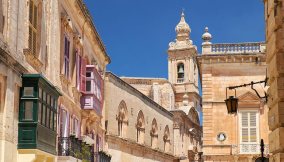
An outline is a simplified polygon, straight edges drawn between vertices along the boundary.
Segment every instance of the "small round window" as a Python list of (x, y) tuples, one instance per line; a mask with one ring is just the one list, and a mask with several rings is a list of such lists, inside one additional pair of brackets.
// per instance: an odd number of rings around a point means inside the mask
[(217, 135), (217, 140), (221, 142), (225, 141), (226, 139), (227, 138), (225, 133), (222, 132)]

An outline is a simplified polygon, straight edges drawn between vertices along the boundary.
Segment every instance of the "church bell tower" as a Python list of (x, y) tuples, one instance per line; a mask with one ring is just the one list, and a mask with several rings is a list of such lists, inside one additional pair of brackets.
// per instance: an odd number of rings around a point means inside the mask
[(184, 106), (191, 106), (196, 108), (200, 110), (199, 106), (200, 100), (198, 85), (199, 80), (198, 79), (198, 69), (196, 57), (197, 55), (197, 46), (193, 45), (193, 41), (190, 39), (190, 35), (191, 31), (190, 27), (186, 22), (184, 13), (182, 12), (180, 21), (177, 25), (175, 29), (177, 35), (175, 41), (169, 43), (168, 56), (168, 78), (169, 82), (171, 82), (174, 87), (175, 91), (175, 102), (176, 108)]

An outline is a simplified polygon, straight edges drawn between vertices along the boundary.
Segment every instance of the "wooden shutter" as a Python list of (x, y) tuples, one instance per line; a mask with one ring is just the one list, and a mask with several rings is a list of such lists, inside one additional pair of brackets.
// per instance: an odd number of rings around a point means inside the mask
[(248, 125), (249, 127), (248, 122), (248, 112), (242, 112), (241, 115), (241, 128), (242, 126), (241, 131), (241, 142), (249, 142), (249, 130)]
[(28, 40), (30, 52), (34, 55), (36, 54), (37, 50), (37, 34), (38, 18), (38, 7), (34, 4), (33, 0), (30, 0), (29, 9), (29, 40)]
[(3, 9), (3, 2), (4, 1), (0, 0), (0, 32), (3, 33), (4, 23)]
[(256, 112), (250, 112), (250, 142), (257, 142), (257, 121)]
[(245, 112), (242, 112), (241, 115), (241, 142), (247, 142), (254, 143), (258, 142), (257, 133), (257, 112), (255, 111), (249, 111)]
[(81, 92), (85, 92), (86, 90), (86, 59), (82, 58), (81, 61), (81, 75), (80, 80), (81, 78), (80, 84), (80, 88)]
[(76, 84), (77, 90), (80, 90), (80, 82), (81, 68), (81, 57), (78, 52), (77, 50), (76, 55)]

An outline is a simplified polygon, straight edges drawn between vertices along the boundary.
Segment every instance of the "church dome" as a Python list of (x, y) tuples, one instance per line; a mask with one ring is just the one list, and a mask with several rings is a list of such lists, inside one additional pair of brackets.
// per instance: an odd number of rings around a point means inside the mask
[(175, 29), (177, 34), (177, 36), (189, 36), (189, 34), (191, 31), (191, 30), (188, 24), (186, 23), (185, 18), (184, 12), (182, 12), (180, 21), (177, 25)]

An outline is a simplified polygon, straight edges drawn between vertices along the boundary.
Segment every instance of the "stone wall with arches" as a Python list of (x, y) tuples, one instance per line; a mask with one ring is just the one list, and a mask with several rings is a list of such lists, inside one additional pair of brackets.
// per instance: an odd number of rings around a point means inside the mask
[[(170, 112), (122, 80), (118, 77), (111, 73), (106, 73), (105, 92), (108, 99), (105, 103), (107, 128), (106, 129), (108, 150), (115, 156), (119, 154), (119, 158), (121, 158), (130, 152), (126, 151), (129, 147), (135, 146), (132, 150), (140, 151), (144, 147), (151, 151), (150, 155), (157, 151), (161, 152), (164, 158), (160, 161), (169, 161), (165, 158), (175, 158), (173, 155), (173, 124), (172, 120), (173, 116)], [(117, 142), (122, 139), (128, 141), (131, 145), (126, 142), (122, 145), (113, 142), (112, 138), (115, 138)], [(154, 156), (148, 159), (155, 159)], [(141, 157), (147, 156), (141, 154)], [(132, 153), (136, 151), (132, 151)]]

